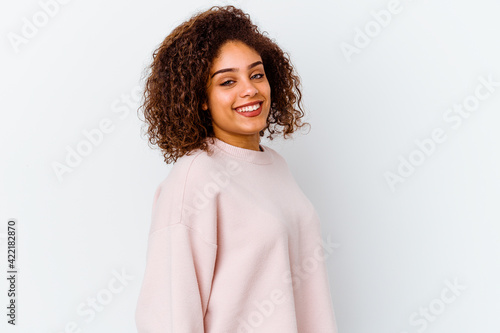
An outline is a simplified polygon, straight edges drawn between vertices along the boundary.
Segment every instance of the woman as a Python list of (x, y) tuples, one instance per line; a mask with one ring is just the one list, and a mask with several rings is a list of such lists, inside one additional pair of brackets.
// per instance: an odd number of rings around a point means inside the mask
[(301, 104), (300, 82), (286, 54), (251, 22), (248, 15), (234, 6), (212, 8), (193, 17), (173, 30), (154, 53), (151, 71), (146, 84), (145, 101), (142, 107), (148, 127), (149, 143), (160, 146), (166, 163), (174, 163), (170, 173), (155, 191), (145, 272), (136, 312), (138, 332), (214, 333), (267, 332), (333, 333), (337, 332), (325, 263), (319, 219), (313, 206), (297, 185), (284, 159), (274, 150), (259, 143), (267, 131), (271, 140), (278, 133), (285, 137), (304, 125)]

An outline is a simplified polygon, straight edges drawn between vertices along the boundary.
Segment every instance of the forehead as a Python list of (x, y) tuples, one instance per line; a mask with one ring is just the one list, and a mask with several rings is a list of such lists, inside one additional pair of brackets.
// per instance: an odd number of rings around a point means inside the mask
[(212, 72), (222, 68), (236, 68), (245, 67), (252, 63), (257, 61), (262, 60), (259, 54), (255, 50), (244, 43), (239, 41), (229, 41), (222, 45), (217, 56), (214, 60), (212, 64)]

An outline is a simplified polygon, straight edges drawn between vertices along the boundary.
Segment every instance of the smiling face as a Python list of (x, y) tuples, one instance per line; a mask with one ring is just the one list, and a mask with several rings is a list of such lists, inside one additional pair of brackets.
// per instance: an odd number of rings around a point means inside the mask
[(256, 51), (240, 41), (231, 41), (224, 44), (221, 48), (218, 57), (214, 59), (210, 73), (207, 91), (208, 103), (202, 104), (202, 109), (210, 111), (215, 136), (223, 141), (232, 145), (248, 149), (259, 150), (260, 137), (259, 132), (267, 126), (267, 119), (270, 110), (271, 96), (271, 89), (265, 73), (261, 57)]

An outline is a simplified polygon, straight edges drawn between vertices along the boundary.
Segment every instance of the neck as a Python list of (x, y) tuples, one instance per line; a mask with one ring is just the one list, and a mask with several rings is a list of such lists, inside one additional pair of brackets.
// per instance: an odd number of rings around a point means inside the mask
[(251, 150), (259, 151), (263, 151), (260, 148), (260, 137), (257, 132), (257, 134), (256, 135), (248, 136), (240, 136), (216, 135), (218, 134), (214, 135), (219, 139), (229, 144), (234, 146)]

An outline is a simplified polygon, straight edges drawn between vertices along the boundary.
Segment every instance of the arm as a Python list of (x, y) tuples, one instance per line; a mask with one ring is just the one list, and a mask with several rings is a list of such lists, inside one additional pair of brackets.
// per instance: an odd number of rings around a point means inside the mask
[(204, 332), (204, 319), (209, 299), (216, 254), (216, 246), (205, 242), (197, 232), (180, 223), (178, 223), (152, 233), (149, 239), (146, 269), (136, 312), (136, 322), (139, 333), (165, 333), (169, 332), (184, 333), (199, 333)]
[(176, 222), (177, 216), (168, 196), (155, 195), (152, 224), (153, 228), (149, 235), (146, 268), (137, 305), (135, 318), (137, 327), (139, 333), (200, 333), (205, 332), (204, 321), (210, 295), (217, 251), (217, 245), (206, 240), (201, 232), (192, 228), (191, 225), (199, 223), (206, 225), (212, 224), (211, 218), (212, 214), (189, 215), (187, 223)]

